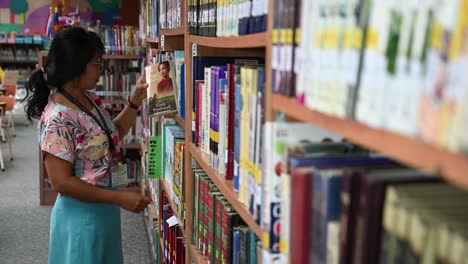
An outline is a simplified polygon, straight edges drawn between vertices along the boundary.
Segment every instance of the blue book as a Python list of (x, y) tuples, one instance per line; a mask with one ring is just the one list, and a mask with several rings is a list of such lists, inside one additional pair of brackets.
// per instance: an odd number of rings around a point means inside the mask
[(373, 156), (358, 154), (356, 155), (332, 155), (334, 156), (326, 155), (322, 156), (298, 157), (292, 157), (289, 163), (291, 167), (310, 167), (325, 168), (329, 167), (352, 166), (361, 166), (370, 165), (374, 166), (379, 165), (399, 165), (399, 163), (388, 158), (379, 156)]
[(236, 264), (240, 264), (240, 234), (239, 227), (234, 227), (233, 236), (233, 262), (231, 263)]
[(185, 64), (182, 64), (181, 67), (180, 83), (179, 102), (179, 114), (182, 119), (185, 119)]
[(239, 190), (240, 178), (240, 137), (241, 117), (241, 113), (243, 105), (241, 93), (240, 80), (240, 70), (241, 66), (235, 64), (234, 69), (235, 75), (234, 79), (235, 91), (235, 97), (234, 101), (235, 106), (234, 119), (234, 164), (233, 183), (233, 187), (236, 192), (240, 191)]

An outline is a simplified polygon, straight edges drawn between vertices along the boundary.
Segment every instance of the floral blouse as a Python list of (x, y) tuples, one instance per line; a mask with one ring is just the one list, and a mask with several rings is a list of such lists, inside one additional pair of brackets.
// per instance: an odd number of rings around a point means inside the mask
[[(82, 111), (71, 108), (53, 101), (52, 96), (50, 96), (49, 101), (44, 111), (38, 124), (38, 139), (42, 150), (74, 164), (74, 168), (73, 175), (91, 184), (105, 187), (109, 186), (109, 177), (108, 168), (112, 167), (113, 158), (109, 148), (109, 144), (108, 139), (103, 129), (98, 125), (94, 119)], [(87, 94), (91, 97), (98, 106), (109, 128), (112, 132), (111, 135), (117, 150), (119, 150), (119, 139), (118, 132), (109, 115), (103, 107), (100, 98), (91, 92)], [(100, 119), (96, 108), (91, 112)], [(116, 154), (120, 160), (120, 152)]]

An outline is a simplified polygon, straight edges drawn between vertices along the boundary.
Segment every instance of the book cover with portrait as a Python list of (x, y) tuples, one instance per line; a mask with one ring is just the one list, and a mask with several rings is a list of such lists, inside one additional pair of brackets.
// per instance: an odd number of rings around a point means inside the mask
[(159, 115), (176, 112), (177, 110), (176, 99), (173, 85), (174, 81), (171, 77), (171, 69), (170, 65), (168, 61), (162, 61), (162, 62), (145, 67), (146, 81), (148, 85), (147, 94), (148, 108), (149, 116), (155, 115)]

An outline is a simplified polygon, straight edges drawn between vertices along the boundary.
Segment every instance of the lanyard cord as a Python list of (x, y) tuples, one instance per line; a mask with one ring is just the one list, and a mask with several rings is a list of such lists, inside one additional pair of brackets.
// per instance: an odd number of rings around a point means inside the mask
[[(70, 94), (66, 91), (62, 89), (57, 90), (70, 101), (78, 107), (95, 121), (101, 128), (105, 133), (108, 139), (110, 151), (114, 157), (117, 155), (113, 155), (116, 153), (116, 147), (113, 141), (110, 130), (101, 112), (98, 108), (100, 108), (87, 96), (86, 95), (87, 100), (94, 106), (99, 116), (99, 119), (80, 102)], [(110, 178), (110, 186), (112, 186), (112, 175)], [(109, 170), (110, 172), (110, 167)]]

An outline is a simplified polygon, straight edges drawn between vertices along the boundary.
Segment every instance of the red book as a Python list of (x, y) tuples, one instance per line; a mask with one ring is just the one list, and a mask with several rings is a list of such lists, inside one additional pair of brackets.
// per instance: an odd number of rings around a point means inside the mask
[(234, 123), (235, 101), (235, 84), (234, 80), (235, 72), (233, 64), (227, 64), (227, 90), (228, 96), (226, 110), (227, 108), (227, 127), (226, 134), (227, 140), (226, 144), (227, 150), (227, 157), (225, 178), (229, 180), (233, 180), (234, 164)]
[(290, 233), (291, 233), (290, 240), (290, 248), (294, 251), (289, 255), (291, 256), (290, 263), (311, 263), (310, 257), (310, 250), (311, 240), (310, 236), (311, 230), (311, 219), (312, 197), (312, 174), (313, 172), (311, 168), (293, 168), (291, 174), (291, 209), (290, 207), (291, 216)]
[(208, 229), (207, 234), (208, 232), (207, 241), (207, 257), (210, 263), (213, 263), (213, 253), (212, 255), (213, 249), (212, 245), (213, 237), (213, 211), (213, 205), (212, 207), (213, 198), (212, 194), (208, 194), (207, 200), (208, 210), (208, 226), (207, 224)]
[(206, 205), (205, 200), (206, 179), (207, 176), (201, 176), (200, 179), (200, 193), (199, 220), (199, 249), (202, 255), (204, 255), (205, 249), (205, 238), (204, 240), (205, 234), (205, 219), (206, 215), (205, 210)]

